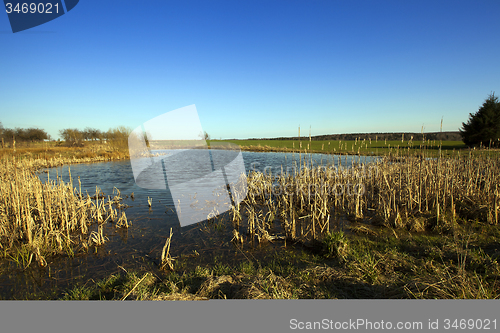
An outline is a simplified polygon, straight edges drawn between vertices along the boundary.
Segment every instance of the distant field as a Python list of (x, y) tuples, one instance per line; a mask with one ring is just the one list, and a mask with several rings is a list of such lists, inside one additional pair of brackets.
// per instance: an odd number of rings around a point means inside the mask
[[(214, 146), (223, 142), (236, 144), (243, 150), (249, 151), (288, 152), (342, 154), (379, 155), (417, 155), (434, 156), (439, 154), (440, 145), (442, 155), (446, 156), (468, 147), (461, 141), (447, 141), (429, 140), (423, 141), (377, 140), (312, 140), (304, 139), (300, 140), (210, 140), (207, 144)], [(122, 157), (128, 157), (128, 149), (126, 141), (120, 145), (113, 143), (103, 143), (97, 142), (84, 142), (82, 147), (66, 147), (63, 142), (52, 142), (24, 143), (16, 145), (16, 152), (11, 147), (0, 149), (0, 156), (7, 155), (17, 155), (32, 154), (40, 157), (49, 158), (56, 155), (73, 156), (79, 157), (83, 155), (90, 157), (113, 154)], [(498, 153), (498, 150), (478, 149), (473, 154)], [(182, 149), (185, 146), (177, 146)]]
[(418, 153), (425, 150), (426, 154), (432, 154), (439, 151), (440, 144), (442, 151), (446, 154), (459, 149), (466, 148), (465, 144), (461, 141), (410, 141), (392, 140), (361, 140), (357, 141), (327, 140), (310, 141), (308, 139), (299, 141), (300, 140), (221, 140), (239, 145), (242, 150), (265, 151), (292, 151), (334, 153), (372, 155), (384, 155), (390, 152), (396, 154)]

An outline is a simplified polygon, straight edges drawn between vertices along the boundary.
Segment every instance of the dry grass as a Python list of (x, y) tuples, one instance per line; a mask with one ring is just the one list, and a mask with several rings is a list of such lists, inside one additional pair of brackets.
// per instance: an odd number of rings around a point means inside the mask
[[(410, 156), (393, 158), (385, 158), (375, 163), (366, 165), (353, 163), (350, 167), (309, 167), (304, 162), (291, 174), (282, 173), (274, 175), (257, 172), (251, 172), (248, 177), (248, 194), (244, 202), (233, 209), (231, 214), (236, 231), (241, 232), (239, 225), (243, 226), (250, 240), (269, 240), (273, 238), (269, 233), (274, 223), (278, 222), (287, 239), (296, 240), (308, 240), (321, 238), (330, 231), (330, 226), (335, 219), (346, 217), (352, 221), (371, 221), (373, 225), (381, 225), (395, 229), (402, 228), (417, 232), (432, 230), (442, 233), (452, 232), (457, 223), (469, 220), (474, 220), (497, 225), (500, 205), (500, 160), (484, 156), (461, 156), (457, 154), (452, 158), (424, 159)], [(239, 234), (234, 238), (241, 242)]]
[[(75, 250), (82, 249), (87, 250), (90, 245), (102, 245), (107, 239), (103, 234), (103, 224), (116, 218), (117, 212), (109, 202), (106, 209), (107, 200), (99, 197), (100, 189), (96, 188), (96, 194), (93, 198), (77, 190), (72, 182), (66, 183), (61, 180), (42, 182), (36, 174), (36, 170), (64, 164), (87, 161), (87, 159), (66, 159), (56, 158), (51, 160), (28, 158), (3, 157), (0, 162), (0, 247), (6, 256), (13, 258), (19, 258), (19, 251), (23, 249), (23, 256), (28, 257), (30, 262), (33, 257), (42, 265), (46, 264), (45, 256), (50, 254), (63, 253), (73, 255)], [(90, 230), (91, 224), (98, 224), (97, 231)], [(122, 215), (123, 223), (127, 225), (126, 217)]]
[(293, 298), (292, 287), (291, 283), (282, 277), (275, 274), (271, 270), (264, 272), (260, 272), (252, 276), (251, 275), (238, 273), (231, 275), (214, 276), (212, 275), (207, 277), (196, 294), (199, 297), (213, 299), (289, 299)]
[(20, 158), (26, 158), (41, 159), (55, 163), (64, 159), (64, 163), (79, 163), (74, 161), (84, 159), (88, 162), (95, 162), (129, 158), (129, 154), (128, 149), (118, 148), (109, 144), (103, 144), (95, 142), (87, 142), (83, 147), (68, 147), (56, 145), (52, 142), (47, 144), (41, 143), (30, 146), (19, 148), (19, 147), (14, 150), (10, 148), (0, 148), (0, 158), (5, 156)]

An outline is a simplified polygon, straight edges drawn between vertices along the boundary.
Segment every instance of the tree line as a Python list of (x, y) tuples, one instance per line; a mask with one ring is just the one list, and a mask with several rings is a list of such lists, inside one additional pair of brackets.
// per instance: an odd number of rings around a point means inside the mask
[[(407, 141), (412, 137), (414, 141), (430, 140), (457, 141), (461, 141), (462, 139), (459, 131), (447, 131), (445, 132), (438, 132), (416, 133), (405, 132), (385, 133), (353, 133), (335, 134), (311, 136), (311, 140), (330, 140), (335, 141), (340, 140), (345, 141), (364, 140), (362, 139), (370, 140), (390, 140), (394, 141), (403, 139)], [(298, 140), (298, 137), (281, 137), (279, 138), (270, 138), (265, 140)], [(309, 140), (309, 137), (302, 136), (300, 140)], [(258, 141), (263, 139), (254, 139)]]
[[(132, 130), (128, 127), (120, 126), (115, 128), (111, 128), (107, 131), (102, 131), (98, 129), (89, 127), (82, 130), (75, 128), (67, 128), (59, 131), (62, 140), (61, 144), (69, 146), (82, 146), (87, 141), (97, 141), (110, 143), (114, 146), (118, 147), (127, 146), (128, 137)], [(0, 121), (0, 136), (2, 147), (12, 147), (14, 143), (26, 143), (41, 142), (45, 140), (52, 140), (51, 136), (47, 134), (45, 130), (37, 128), (16, 128), (14, 129), (4, 128)]]
[(0, 121), (0, 138), (3, 145), (7, 144), (11, 144), (15, 141), (20, 142), (39, 142), (50, 138), (50, 137), (45, 130), (37, 128), (16, 128), (14, 129), (4, 128)]
[(132, 130), (130, 128), (122, 126), (117, 127), (109, 129), (108, 131), (102, 131), (98, 129), (88, 127), (83, 130), (72, 128), (63, 129), (59, 131), (60, 136), (67, 145), (78, 146), (83, 145), (83, 141), (94, 141), (109, 142), (113, 143), (117, 145), (126, 145), (127, 143), (128, 137)]

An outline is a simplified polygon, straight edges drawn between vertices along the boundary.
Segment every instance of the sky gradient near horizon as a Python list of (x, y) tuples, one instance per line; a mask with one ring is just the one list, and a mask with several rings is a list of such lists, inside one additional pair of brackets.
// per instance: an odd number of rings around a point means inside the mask
[(60, 129), (93, 127), (104, 131), (120, 125), (134, 128), (159, 115), (192, 104), (196, 105), (202, 126), (213, 138), (247, 138), (296, 136), (299, 124), (303, 135), (312, 135), (371, 132), (403, 132), (438, 131), (443, 117), (443, 131), (456, 131), (471, 113), (475, 113), (491, 92), (500, 93), (500, 19), (500, 1), (349, 1), (331, 0), (159, 1), (82, 0), (70, 13), (40, 26), (13, 35), (6, 14), (0, 14), (0, 120), (5, 128), (36, 127), (44, 129), (55, 139)]

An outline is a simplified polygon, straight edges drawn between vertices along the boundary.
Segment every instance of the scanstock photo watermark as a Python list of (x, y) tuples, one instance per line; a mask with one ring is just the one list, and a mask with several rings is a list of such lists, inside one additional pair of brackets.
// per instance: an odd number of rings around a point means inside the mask
[(4, 0), (5, 9), (9, 19), (12, 31), (14, 33), (22, 31), (41, 25), (58, 18), (70, 11), (78, 4), (79, 0), (65, 0), (29, 1), (20, 1)]
[(442, 319), (438, 318), (429, 318), (425, 321), (400, 321), (378, 320), (372, 320), (364, 318), (351, 319), (342, 321), (325, 318), (320, 321), (300, 321), (295, 318), (290, 319), (288, 327), (292, 330), (340, 330), (344, 331), (353, 330), (361, 330), (365, 331), (382, 330), (414, 331), (425, 330), (425, 331), (434, 330), (497, 330), (497, 319), (483, 318), (472, 318), (446, 318)]
[[(304, 184), (292, 183), (284, 183), (277, 181), (281, 175), (288, 177), (293, 177), (299, 175), (303, 167), (289, 166), (284, 169), (268, 166), (260, 168), (260, 162), (255, 162), (251, 164), (250, 172), (261, 172), (265, 175), (270, 175), (276, 180), (271, 187), (260, 187), (253, 183), (249, 185), (249, 190), (257, 195), (274, 196), (295, 194), (298, 196), (304, 196), (309, 197), (318, 194), (322, 195), (345, 196), (357, 195), (360, 196), (364, 195), (366, 191), (364, 183), (360, 182), (354, 184), (347, 182), (348, 183), (338, 182), (328, 183), (324, 181), (313, 183)], [(360, 180), (367, 176), (371, 169), (364, 167), (357, 169), (349, 169), (339, 168), (335, 166), (327, 166), (321, 165), (314, 168), (318, 174), (322, 173), (327, 176), (320, 179), (338, 179), (341, 177), (345, 177), (350, 173), (355, 173)]]
[[(291, 330), (371, 330), (422, 330), (424, 327), (424, 323), (420, 321), (404, 321), (394, 322), (381, 320), (376, 321), (360, 318), (354, 320), (350, 319), (347, 321), (337, 321), (326, 318), (320, 321), (300, 321), (294, 318), (290, 320), (289, 326)], [(429, 321), (428, 326), (429, 329), (433, 329), (436, 324)]]

